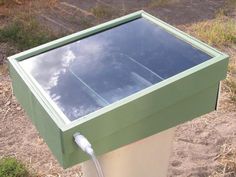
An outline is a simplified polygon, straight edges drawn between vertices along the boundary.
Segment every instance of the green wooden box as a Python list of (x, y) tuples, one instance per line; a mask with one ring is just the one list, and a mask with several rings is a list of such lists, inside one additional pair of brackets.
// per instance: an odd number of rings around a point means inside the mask
[[(97, 154), (100, 155), (167, 129), (189, 120), (207, 113), (216, 109), (219, 91), (219, 83), (226, 77), (228, 60), (228, 56), (156, 18), (143, 11), (139, 11), (122, 17), (91, 28), (56, 40), (13, 56), (9, 57), (10, 74), (12, 79), (13, 90), (15, 95), (20, 103), (26, 111), (28, 115), (61, 165), (66, 168), (86, 160), (90, 158), (75, 145), (73, 138), (73, 134), (79, 132), (86, 136), (91, 142)], [(42, 90), (34, 79), (25, 72), (23, 68), (18, 63), (25, 59), (85, 37), (141, 17), (151, 21), (176, 37), (188, 43), (211, 56), (212, 58), (204, 62), (182, 72), (130, 96), (92, 113), (82, 119), (79, 119), (72, 122), (66, 122), (64, 115), (52, 101)]]

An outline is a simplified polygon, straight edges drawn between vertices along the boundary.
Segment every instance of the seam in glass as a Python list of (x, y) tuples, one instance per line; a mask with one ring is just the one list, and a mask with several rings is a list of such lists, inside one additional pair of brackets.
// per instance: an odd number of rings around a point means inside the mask
[(106, 106), (110, 103), (101, 96), (87, 84), (79, 77), (69, 68), (70, 69), (68, 69), (70, 73), (76, 77), (81, 83), (89, 89), (89, 90), (88, 94), (92, 97), (99, 103), (103, 106)]
[(140, 66), (146, 70), (147, 70), (159, 78), (159, 79), (164, 80), (164, 78), (163, 78), (156, 73), (154, 72), (150, 69), (137, 61), (133, 58), (123, 53), (119, 53), (122, 55), (126, 56), (127, 57), (132, 61)]

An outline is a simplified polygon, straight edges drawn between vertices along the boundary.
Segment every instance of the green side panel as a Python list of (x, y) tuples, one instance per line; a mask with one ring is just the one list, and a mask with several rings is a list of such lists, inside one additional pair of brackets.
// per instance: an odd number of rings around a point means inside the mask
[(74, 144), (72, 139), (74, 132), (80, 132), (84, 135), (90, 140), (92, 144), (107, 136), (117, 132), (124, 128), (144, 119), (160, 111), (177, 103), (181, 104), (181, 100), (183, 100), (208, 88), (208, 87), (217, 83), (225, 77), (226, 73), (227, 60), (222, 60), (201, 70), (169, 84), (126, 104), (108, 112), (75, 127), (68, 130), (63, 133), (63, 148), (65, 153), (71, 153), (77, 150), (77, 148)]
[[(136, 123), (124, 128), (119, 131), (93, 143), (93, 147), (98, 155), (105, 153), (123, 146), (136, 141), (152, 135), (187, 121), (199, 116), (215, 110), (215, 106), (217, 97), (218, 87), (218, 83), (217, 83), (201, 92), (170, 106)], [(71, 166), (90, 158), (78, 148), (73, 153), (67, 154), (63, 154), (64, 162), (64, 169)], [(95, 130), (92, 132), (96, 133)]]
[(12, 77), (12, 84), (14, 93), (17, 99), (29, 116), (36, 127), (40, 134), (51, 150), (52, 152), (56, 157), (58, 161), (62, 164), (62, 154), (61, 135), (61, 131), (50, 117), (48, 114), (32, 93), (28, 87), (12, 66), (13, 65), (9, 64), (11, 79)]

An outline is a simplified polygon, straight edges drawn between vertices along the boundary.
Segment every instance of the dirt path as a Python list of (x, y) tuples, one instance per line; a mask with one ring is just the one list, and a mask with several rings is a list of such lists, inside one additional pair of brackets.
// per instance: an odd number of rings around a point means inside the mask
[[(219, 110), (211, 113), (179, 126), (178, 126), (173, 146), (169, 169), (169, 177), (206, 177), (214, 174), (214, 177), (235, 177), (236, 173), (227, 174), (227, 170), (222, 169), (222, 165), (220, 160), (225, 153), (236, 147), (236, 104), (230, 101), (229, 95), (224, 88), (220, 97), (220, 105)], [(150, 1), (141, 0), (141, 1), (134, 0), (126, 1), (122, 0), (118, 1), (112, 0), (99, 0), (95, 1), (89, 0), (85, 1), (81, 0), (64, 0), (53, 4), (49, 7), (38, 6), (36, 13), (39, 20), (43, 23), (47, 23), (49, 27), (56, 31), (62, 31), (67, 34), (82, 29), (127, 13), (142, 9), (147, 11), (174, 25), (179, 26), (213, 18), (216, 12), (224, 5), (225, 1), (221, 0), (196, 0), (192, 1), (186, 0), (174, 0), (170, 3), (155, 7), (155, 5), (150, 5)], [(6, 69), (1, 64), (0, 71), (0, 156), (15, 156), (21, 160), (40, 176), (51, 176), (72, 177), (80, 176), (81, 171), (79, 165), (69, 169), (63, 170), (52, 155), (47, 146), (40, 137), (37, 131), (28, 118), (23, 110), (12, 95), (10, 79)], [(112, 15), (101, 18), (90, 13), (93, 7), (105, 7), (110, 6), (119, 10)], [(0, 42), (0, 62), (6, 58), (7, 53), (3, 51), (12, 46)], [(1, 18), (1, 10), (0, 12), (0, 22), (6, 22), (8, 18)], [(236, 55), (235, 51), (233, 55)]]
[[(172, 177), (178, 176), (195, 177), (207, 177), (216, 173), (223, 174), (223, 170), (222, 166), (219, 161), (219, 155), (222, 154), (222, 149), (227, 148), (236, 148), (236, 106), (233, 104), (229, 104), (230, 101), (228, 95), (224, 92), (222, 92), (219, 109), (216, 111), (179, 126), (177, 129), (173, 146), (173, 150), (169, 170), (169, 176)], [(235, 177), (236, 175), (236, 171), (234, 174), (230, 174), (220, 175), (218, 176), (224, 177), (228, 176)]]
[[(67, 31), (68, 33), (86, 28), (88, 26), (92, 26), (99, 23), (113, 19), (122, 15), (130, 13), (142, 9), (150, 13), (171, 24), (176, 25), (180, 25), (190, 23), (194, 23), (200, 21), (214, 18), (216, 12), (220, 10), (225, 4), (225, 0), (196, 0), (192, 1), (186, 0), (169, 0), (171, 3), (165, 3), (162, 5), (151, 3), (156, 1), (154, 0), (140, 0), (142, 1), (132, 0), (127, 1), (121, 0), (85, 0), (63, 0), (56, 3), (49, 7), (51, 8), (46, 8), (39, 10), (39, 16), (44, 22), (51, 26), (56, 30), (60, 30)], [(97, 14), (90, 13), (95, 9), (97, 10)], [(84, 19), (88, 22), (86, 24)]]

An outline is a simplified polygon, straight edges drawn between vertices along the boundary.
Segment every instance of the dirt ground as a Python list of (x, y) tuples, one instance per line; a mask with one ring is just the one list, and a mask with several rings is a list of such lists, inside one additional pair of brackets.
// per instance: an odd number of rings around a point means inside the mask
[[(173, 148), (168, 171), (170, 177), (236, 177), (236, 167), (233, 162), (236, 162), (236, 103), (231, 100), (229, 92), (223, 81), (218, 110), (178, 126), (173, 144)], [(143, 0), (139, 1), (135, 0), (124, 1), (106, 0), (100, 0), (94, 1), (90, 0), (82, 1), (71, 0), (59, 1), (54, 0), (50, 1), (50, 6), (35, 3), (38, 8), (36, 10), (37, 18), (43, 23), (47, 24), (50, 28), (56, 32), (62, 31), (67, 34), (74, 32), (121, 15), (138, 10), (143, 9), (160, 18), (184, 30), (186, 25), (214, 18), (216, 12), (225, 5), (225, 0), (196, 0), (192, 1), (186, 0), (174, 0), (166, 4), (156, 6), (147, 1)], [(11, 82), (6, 65), (2, 65), (5, 61), (9, 48), (15, 53), (19, 52), (9, 44), (0, 41), (0, 158), (4, 156), (14, 156), (21, 160), (34, 172), (43, 177), (60, 177), (73, 177), (81, 176), (81, 170), (79, 165), (73, 167), (69, 169), (63, 170), (57, 162), (31, 122), (15, 98), (12, 94), (11, 86)], [(100, 5), (113, 8), (120, 9), (116, 14), (103, 17), (95, 16), (91, 14), (91, 9)], [(0, 9), (0, 27), (10, 19), (3, 13), (7, 10)], [(232, 56), (236, 56), (236, 47), (223, 48), (222, 50)], [(89, 19), (89, 24), (82, 21), (81, 18)], [(230, 162), (225, 157), (230, 155), (233, 158)], [(16, 6), (15, 9), (22, 9), (22, 6)], [(29, 5), (35, 7), (34, 3)], [(235, 63), (236, 61), (230, 61)]]

